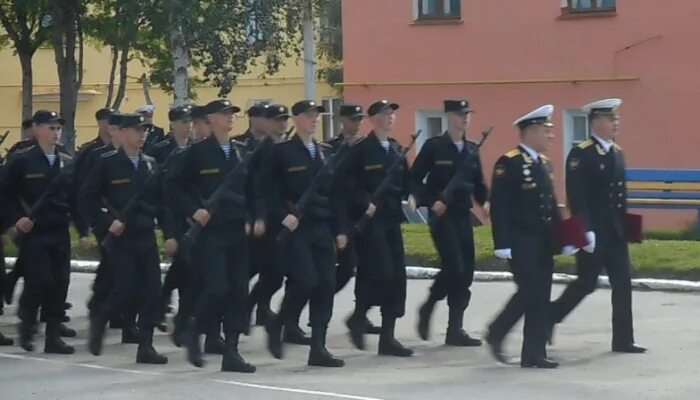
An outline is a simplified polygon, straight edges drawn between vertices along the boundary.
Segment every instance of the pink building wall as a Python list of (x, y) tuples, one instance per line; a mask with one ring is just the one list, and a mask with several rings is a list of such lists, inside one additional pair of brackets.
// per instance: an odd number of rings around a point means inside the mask
[[(554, 120), (558, 127), (557, 141), (549, 156), (562, 172), (556, 175), (560, 198), (563, 203), (563, 160), (567, 151), (562, 136), (564, 109), (575, 109), (590, 101), (608, 97), (623, 98), (620, 144), (625, 150), (628, 167), (700, 168), (700, 138), (695, 117), (700, 114), (700, 3), (693, 0), (617, 0), (617, 15), (610, 17), (562, 19), (559, 0), (542, 0), (523, 2), (508, 0), (462, 0), (461, 22), (450, 24), (423, 24), (414, 22), (413, 0), (347, 0), (343, 2), (345, 78), (344, 99), (366, 104), (385, 97), (399, 103), (397, 137), (404, 142), (416, 126), (416, 111), (429, 109), (440, 110), (445, 98), (468, 98), (477, 112), (473, 117), (470, 136), (474, 137), (485, 127), (495, 125), (494, 134), (483, 150), (484, 168), (490, 170), (497, 157), (518, 143), (517, 134), (511, 124), (515, 118), (542, 104), (550, 103), (556, 106)], [(692, 212), (653, 212), (647, 220), (650, 225), (675, 225), (694, 217)], [(524, 83), (531, 80), (564, 82)], [(492, 81), (508, 81), (512, 83), (496, 84)]]

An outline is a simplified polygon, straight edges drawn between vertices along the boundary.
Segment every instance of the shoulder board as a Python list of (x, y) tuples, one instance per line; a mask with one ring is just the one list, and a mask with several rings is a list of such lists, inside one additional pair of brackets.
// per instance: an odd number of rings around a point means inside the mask
[(117, 150), (113, 150), (104, 153), (99, 156), (102, 158), (108, 158), (113, 156), (117, 154), (118, 152)]
[(613, 143), (613, 146), (616, 150), (621, 151), (622, 149), (623, 148), (616, 143)]
[(505, 153), (505, 157), (509, 158), (513, 158), (518, 156), (522, 153), (521, 152), (519, 149), (515, 149)]
[(587, 139), (587, 140), (581, 143), (577, 146), (578, 148), (585, 149), (593, 145), (594, 143), (595, 142), (591, 139)]
[(546, 161), (549, 161), (550, 160), (546, 155), (542, 154), (540, 154), (540, 158)]
[(155, 148), (162, 148), (167, 146), (171, 143), (172, 139), (168, 138), (168, 139), (158, 142), (155, 144), (154, 145)]
[(30, 146), (18, 149), (13, 152), (14, 155), (20, 155), (26, 153), (30, 151), (36, 147), (36, 145), (30, 145)]

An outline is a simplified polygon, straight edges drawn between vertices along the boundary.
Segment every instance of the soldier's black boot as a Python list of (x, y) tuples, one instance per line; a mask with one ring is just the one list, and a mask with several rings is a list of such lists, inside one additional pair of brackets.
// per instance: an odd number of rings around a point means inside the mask
[(248, 363), (243, 359), (238, 350), (239, 338), (239, 333), (227, 335), (225, 345), (225, 349), (222, 360), (221, 371), (231, 372), (250, 373), (256, 372), (256, 367)]
[(34, 351), (33, 336), (34, 336), (33, 329), (33, 323), (24, 320), (20, 322), (18, 328), (19, 344), (25, 351), (32, 352)]
[(366, 328), (366, 333), (368, 334), (379, 335), (381, 332), (381, 327), (377, 326), (376, 326), (367, 318), (365, 318), (366, 320), (365, 324)]
[(168, 358), (155, 350), (152, 343), (153, 341), (153, 328), (143, 328), (138, 330), (139, 336), (136, 362), (146, 364), (168, 364)]
[(70, 328), (63, 323), (59, 323), (58, 328), (60, 337), (72, 338), (77, 336), (77, 335), (76, 331)]
[(405, 347), (395, 339), (394, 333), (395, 327), (395, 318), (391, 317), (383, 316), (382, 321), (382, 331), (380, 335), (378, 353), (380, 355), (387, 355), (399, 357), (411, 357), (414, 353), (412, 349)]
[(90, 327), (89, 331), (90, 333), (88, 341), (88, 348), (90, 353), (96, 356), (100, 355), (102, 351), (103, 343), (107, 322), (106, 318), (96, 315), (90, 322)]
[(204, 354), (224, 354), (226, 349), (226, 345), (223, 339), (218, 332), (207, 333), (205, 340), (204, 349)]
[(5, 337), (1, 332), (0, 334), (0, 346), (10, 346), (14, 345), (14, 340), (10, 338)]
[(325, 345), (327, 332), (327, 326), (312, 327), (311, 346), (308, 359), (308, 366), (333, 367), (343, 367), (345, 364), (343, 360), (335, 357), (328, 351)]
[(172, 340), (176, 347), (181, 347), (183, 343), (183, 335), (186, 330), (186, 319), (179, 315), (176, 315), (173, 321), (174, 325), (173, 331), (171, 335)]
[(139, 344), (139, 335), (138, 328), (133, 324), (126, 323), (121, 331), (121, 344)]
[(349, 330), (350, 339), (357, 349), (361, 350), (365, 350), (366, 346), (365, 345), (364, 334), (366, 333), (367, 329), (366, 323), (367, 319), (365, 313), (357, 309), (346, 321), (346, 325)]
[(284, 329), (283, 340), (285, 343), (301, 345), (311, 345), (311, 338), (307, 336), (303, 330), (297, 325), (290, 325), (285, 325)]
[(276, 318), (270, 319), (266, 325), (266, 329), (268, 336), (267, 341), (268, 349), (273, 356), (277, 359), (283, 359), (283, 347), (282, 334), (283, 324), (279, 316)]
[(62, 339), (60, 335), (59, 323), (56, 321), (48, 321), (46, 327), (46, 331), (44, 352), (54, 354), (73, 354), (75, 351), (73, 347), (66, 344)]
[(463, 309), (455, 307), (450, 307), (449, 314), (449, 321), (445, 340), (445, 344), (449, 346), (468, 347), (478, 347), (482, 345), (482, 343), (480, 339), (470, 337), (463, 329)]
[(429, 298), (419, 309), (418, 316), (419, 314), (419, 319), (417, 329), (419, 336), (422, 340), (428, 340), (430, 336), (430, 322), (435, 305), (435, 302)]
[(193, 318), (189, 323), (187, 328), (183, 335), (183, 343), (186, 348), (188, 361), (195, 366), (199, 368), (204, 367), (204, 362), (200, 345), (199, 331), (197, 328), (197, 324)]
[(12, 304), (15, 290), (16, 284), (19, 278), (19, 272), (13, 270), (6, 275), (5, 284), (3, 290), (3, 296), (6, 304)]

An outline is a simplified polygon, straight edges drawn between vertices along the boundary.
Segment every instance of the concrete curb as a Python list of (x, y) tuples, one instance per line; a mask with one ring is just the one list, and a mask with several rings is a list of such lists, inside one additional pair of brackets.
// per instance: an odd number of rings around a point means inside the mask
[[(679, 280), (641, 278), (632, 280), (632, 288), (639, 290), (662, 291), (677, 292), (700, 292), (700, 282)], [(476, 271), (474, 277), (475, 281), (486, 282), (513, 281), (513, 276), (510, 272), (498, 271)], [(407, 266), (406, 269), (408, 279), (433, 279), (440, 269), (414, 266)], [(71, 271), (82, 273), (94, 273), (97, 268), (98, 262), (94, 261), (71, 260)], [(563, 284), (568, 283), (576, 279), (575, 275), (556, 273), (553, 276), (553, 282)], [(598, 287), (609, 288), (610, 284), (607, 276), (600, 276), (598, 283)], [(5, 257), (6, 267), (14, 266), (17, 258), (11, 257)], [(161, 263), (161, 269), (164, 273), (169, 268), (169, 264)]]

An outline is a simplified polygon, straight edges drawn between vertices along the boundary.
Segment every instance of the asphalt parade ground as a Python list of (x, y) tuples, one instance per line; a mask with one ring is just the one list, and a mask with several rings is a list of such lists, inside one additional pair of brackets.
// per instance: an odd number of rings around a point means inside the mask
[[(416, 350), (416, 355), (408, 360), (375, 355), (378, 336), (368, 336), (368, 351), (362, 352), (355, 349), (348, 340), (344, 320), (354, 305), (350, 284), (336, 298), (333, 321), (329, 331), (328, 348), (346, 361), (346, 367), (338, 369), (311, 368), (306, 365), (307, 347), (287, 345), (285, 360), (274, 360), (266, 350), (264, 329), (255, 326), (251, 336), (243, 338), (240, 348), (244, 357), (259, 369), (252, 375), (219, 372), (221, 356), (207, 355), (204, 369), (196, 369), (186, 362), (184, 350), (174, 347), (167, 333), (157, 333), (154, 346), (171, 360), (165, 367), (135, 364), (136, 345), (121, 345), (119, 331), (110, 329), (102, 357), (95, 357), (86, 352), (87, 326), (85, 305), (94, 275), (73, 273), (69, 299), (74, 305), (69, 326), (78, 330), (78, 337), (65, 340), (76, 347), (76, 355), (64, 356), (43, 354), (43, 333), (36, 337), (37, 351), (29, 354), (18, 347), (0, 347), (0, 399), (5, 400), (199, 400), (231, 399), (246, 400), (353, 399), (357, 400), (556, 399), (697, 399), (700, 393), (700, 295), (684, 293), (634, 292), (635, 336), (639, 344), (650, 349), (646, 355), (623, 355), (610, 353), (610, 291), (602, 288), (591, 296), (556, 330), (555, 342), (549, 351), (550, 357), (562, 363), (558, 370), (522, 369), (516, 365), (520, 346), (521, 324), (508, 336), (506, 348), (515, 361), (513, 365), (496, 364), (486, 348), (456, 348), (443, 345), (448, 312), (444, 302), (437, 307), (432, 322), (432, 338), (426, 342), (420, 340), (415, 330), (416, 310), (427, 294), (430, 280), (410, 280), (408, 284), (407, 315), (397, 323), (397, 338)], [(465, 327), (473, 335), (482, 337), (486, 326), (505, 303), (515, 288), (511, 282), (475, 283), (471, 303), (465, 318)], [(15, 338), (16, 310), (14, 305), (6, 307), (5, 316), (0, 317), (0, 332)], [(376, 324), (380, 323), (379, 311), (372, 310), (369, 317)], [(552, 293), (558, 294), (564, 287), (556, 284)]]

